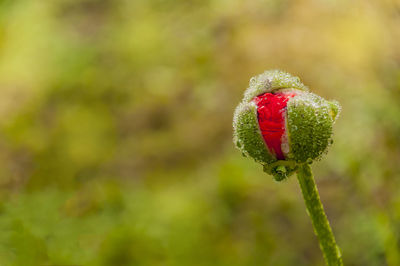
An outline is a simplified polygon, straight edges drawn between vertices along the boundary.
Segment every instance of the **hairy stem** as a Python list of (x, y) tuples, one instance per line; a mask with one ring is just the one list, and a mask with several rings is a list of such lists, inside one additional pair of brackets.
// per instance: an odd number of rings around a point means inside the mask
[(319, 241), (320, 247), (323, 253), (325, 261), (328, 266), (339, 266), (343, 265), (340, 251), (337, 245), (328, 220), (324, 211), (314, 179), (310, 166), (308, 164), (304, 164), (299, 167), (297, 175), (304, 199), (306, 205), (307, 211), (312, 221), (313, 227)]

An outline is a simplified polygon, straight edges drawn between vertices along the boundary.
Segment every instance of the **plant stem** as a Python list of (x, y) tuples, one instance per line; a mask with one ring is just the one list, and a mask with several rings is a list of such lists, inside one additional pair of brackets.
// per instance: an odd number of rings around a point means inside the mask
[(299, 167), (297, 175), (304, 199), (306, 205), (307, 211), (312, 221), (312, 225), (319, 241), (321, 250), (322, 250), (326, 264), (329, 266), (339, 266), (343, 265), (340, 251), (337, 245), (328, 220), (324, 211), (314, 179), (310, 166), (308, 164), (304, 164)]

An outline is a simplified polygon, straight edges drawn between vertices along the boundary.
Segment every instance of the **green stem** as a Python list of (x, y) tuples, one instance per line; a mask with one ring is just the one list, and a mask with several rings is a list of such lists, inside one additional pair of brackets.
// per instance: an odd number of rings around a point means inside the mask
[(308, 164), (304, 164), (299, 167), (297, 175), (300, 185), (308, 213), (312, 221), (313, 227), (319, 241), (321, 250), (322, 250), (327, 266), (339, 266), (343, 265), (340, 251), (337, 245), (328, 220), (324, 211), (314, 179), (310, 166)]

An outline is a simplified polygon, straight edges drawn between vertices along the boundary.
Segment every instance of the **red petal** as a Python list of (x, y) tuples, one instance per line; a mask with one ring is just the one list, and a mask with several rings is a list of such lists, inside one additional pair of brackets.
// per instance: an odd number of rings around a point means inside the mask
[(256, 97), (253, 101), (255, 102), (257, 106), (258, 120), (261, 131), (265, 142), (271, 153), (275, 154), (276, 158), (280, 160), (284, 160), (285, 158), (281, 148), (282, 141), (282, 137), (285, 132), (285, 126), (286, 106), (288, 100), (296, 95), (294, 92), (279, 92), (275, 93), (265, 93)]

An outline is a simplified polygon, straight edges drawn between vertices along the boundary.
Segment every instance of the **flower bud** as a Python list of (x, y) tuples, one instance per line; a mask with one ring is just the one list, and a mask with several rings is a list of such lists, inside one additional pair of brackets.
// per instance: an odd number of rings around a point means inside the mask
[(272, 174), (277, 181), (283, 180), (294, 172), (299, 164), (308, 163), (320, 158), (332, 142), (332, 127), (340, 111), (340, 105), (335, 101), (328, 101), (315, 94), (309, 92), (307, 87), (301, 82), (299, 78), (278, 70), (272, 70), (251, 78), (249, 87), (244, 94), (244, 98), (235, 111), (233, 124), (234, 130), (234, 142), (237, 147), (246, 156), (252, 157), (255, 161), (263, 164), (265, 172)]

